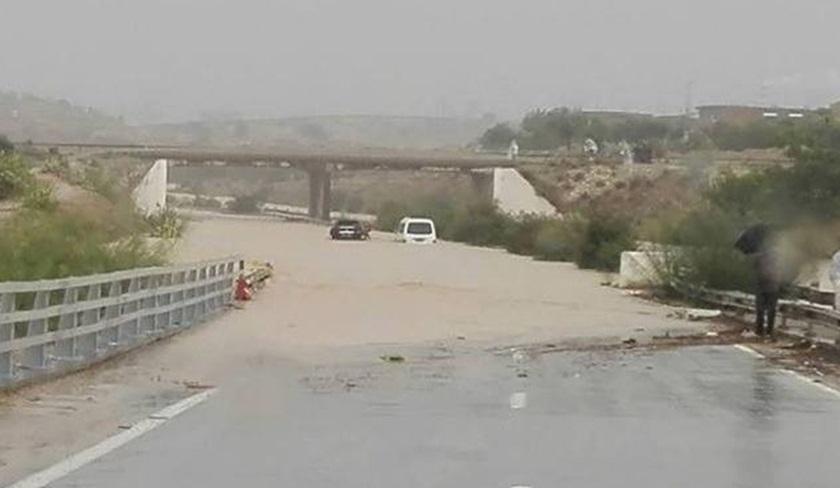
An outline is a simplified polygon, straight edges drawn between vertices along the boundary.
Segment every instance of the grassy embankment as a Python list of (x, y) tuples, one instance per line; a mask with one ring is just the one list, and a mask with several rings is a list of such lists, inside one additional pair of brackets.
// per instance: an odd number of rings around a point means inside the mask
[[(89, 166), (73, 171), (65, 162), (54, 160), (41, 164), (38, 172), (33, 171), (34, 163), (9, 150), (0, 153), (0, 201), (6, 209), (0, 222), (0, 281), (45, 279), (105, 272), (138, 267), (165, 264), (167, 246), (161, 243), (151, 243), (148, 236), (175, 237), (183, 231), (183, 225), (174, 214), (162, 214), (147, 220), (136, 213), (127, 190), (100, 168)], [(58, 181), (63, 187), (76, 190), (76, 197), (66, 201), (57, 198), (55, 185)]]

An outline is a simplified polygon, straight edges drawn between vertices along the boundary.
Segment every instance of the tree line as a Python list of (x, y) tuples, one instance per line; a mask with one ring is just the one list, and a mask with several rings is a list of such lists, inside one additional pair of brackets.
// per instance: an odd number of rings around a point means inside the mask
[(799, 120), (761, 120), (738, 124), (719, 122), (705, 125), (690, 117), (659, 117), (629, 114), (597, 115), (564, 107), (549, 109), (538, 109), (527, 113), (516, 127), (506, 123), (500, 123), (486, 130), (477, 143), (485, 150), (505, 150), (514, 138), (522, 150), (556, 150), (562, 148), (571, 149), (572, 145), (592, 138), (601, 148), (606, 143), (617, 143), (626, 142), (633, 146), (644, 144), (663, 150), (685, 151), (695, 149), (714, 149), (739, 151), (749, 149), (783, 148), (795, 151), (803, 147), (828, 147), (840, 151), (840, 122), (829, 113), (819, 113), (815, 116)]

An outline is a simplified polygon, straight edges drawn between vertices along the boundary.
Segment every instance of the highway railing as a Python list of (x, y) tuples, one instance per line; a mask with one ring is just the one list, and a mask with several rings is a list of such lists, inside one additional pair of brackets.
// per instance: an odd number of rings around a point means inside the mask
[(0, 387), (14, 386), (37, 378), (83, 368), (116, 354), (178, 332), (225, 309), (233, 300), (233, 283), (244, 264), (238, 256), (223, 259), (176, 266), (146, 268), (72, 278), (23, 282), (0, 282)]
[[(779, 300), (779, 312), (783, 327), (789, 318), (798, 319), (834, 328), (840, 328), (840, 311), (834, 310), (832, 306), (805, 300)], [(736, 291), (724, 291), (699, 288), (695, 288), (689, 291), (685, 291), (685, 294), (703, 302), (725, 309), (742, 313), (755, 313), (755, 295)]]

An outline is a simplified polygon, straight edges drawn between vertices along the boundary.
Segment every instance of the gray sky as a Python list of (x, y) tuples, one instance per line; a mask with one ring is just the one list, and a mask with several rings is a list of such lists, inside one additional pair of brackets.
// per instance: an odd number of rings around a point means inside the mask
[(840, 98), (840, 38), (836, 26), (840, 13), (840, 0), (167, 0), (0, 0), (0, 88), (68, 99), (138, 121), (184, 120), (204, 113), (278, 117), (295, 115), (360, 113), (420, 115), (459, 115), (489, 111), (516, 119), (525, 109), (556, 105), (674, 112), (684, 108), (688, 81), (694, 81), (694, 102), (728, 102), (818, 106)]

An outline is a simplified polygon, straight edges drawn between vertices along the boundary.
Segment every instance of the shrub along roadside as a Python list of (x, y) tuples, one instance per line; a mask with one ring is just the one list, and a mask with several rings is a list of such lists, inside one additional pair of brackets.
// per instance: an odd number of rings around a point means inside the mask
[(749, 226), (761, 222), (769, 224), (778, 229), (775, 245), (780, 257), (781, 271), (786, 281), (792, 281), (805, 266), (817, 260), (829, 258), (840, 246), (840, 154), (825, 152), (812, 152), (790, 167), (756, 171), (742, 175), (725, 174), (703, 192), (701, 203), (685, 213), (660, 219), (657, 231), (648, 236), (654, 241), (679, 247), (680, 252), (670, 253), (660, 275), (661, 280), (670, 288), (700, 286), (721, 289), (754, 291), (754, 260), (736, 251), (733, 246), (740, 232)]
[(0, 281), (46, 279), (106, 272), (135, 267), (159, 265), (165, 262), (165, 248), (148, 245), (138, 232), (116, 232), (96, 220), (73, 213), (25, 210), (0, 225)]
[(751, 291), (754, 281), (752, 259), (740, 253), (732, 247), (740, 232), (749, 226), (763, 221), (780, 229), (778, 246), (782, 255), (783, 274), (790, 280), (806, 263), (830, 257), (840, 246), (840, 154), (821, 150), (811, 150), (792, 166), (758, 170), (745, 174), (722, 174), (711, 185), (701, 190), (701, 197), (688, 208), (660, 208), (639, 222), (630, 215), (632, 208), (620, 209), (593, 204), (566, 215), (563, 220), (530, 215), (514, 218), (501, 213), (490, 204), (471, 202), (457, 204), (434, 198), (408, 203), (390, 203), (379, 210), (379, 227), (390, 231), (403, 215), (425, 216), (435, 220), (442, 238), (476, 245), (502, 247), (511, 252), (546, 260), (575, 261), (580, 267), (615, 271), (619, 268), (621, 252), (635, 248), (636, 238), (652, 241), (680, 251), (668, 253), (660, 274), (663, 282), (674, 288), (697, 286)]
[(180, 238), (183, 234), (186, 227), (186, 223), (174, 209), (170, 208), (164, 208), (146, 217), (146, 222), (150, 228), (150, 235), (157, 238), (170, 239)]
[(30, 171), (30, 167), (21, 156), (13, 153), (0, 152), (0, 200), (13, 198), (21, 196), (30, 188), (35, 184), (35, 180)]
[(127, 194), (103, 178), (94, 178), (100, 190), (112, 196), (110, 204), (72, 210), (60, 208), (54, 198), (52, 185), (40, 182), (31, 172), (30, 165), (17, 153), (0, 153), (0, 199), (14, 199), (21, 203), (16, 213), (0, 220), (0, 281), (45, 279), (75, 276), (163, 264), (166, 260), (166, 247), (150, 244), (145, 237), (154, 228), (163, 233), (180, 233), (182, 227), (175, 225), (169, 216), (160, 216), (160, 225), (153, 227), (138, 215)]
[(381, 207), (377, 217), (377, 229), (389, 231), (393, 230), (401, 218), (406, 216), (425, 217), (434, 219), (440, 238), (480, 246), (501, 247), (513, 253), (550, 261), (573, 261), (583, 268), (617, 271), (620, 263), (620, 252), (634, 246), (633, 228), (629, 221), (591, 210), (568, 216), (564, 219), (531, 215), (512, 217), (501, 212), (492, 204), (479, 202), (453, 203), (431, 198), (412, 202), (389, 202)]

